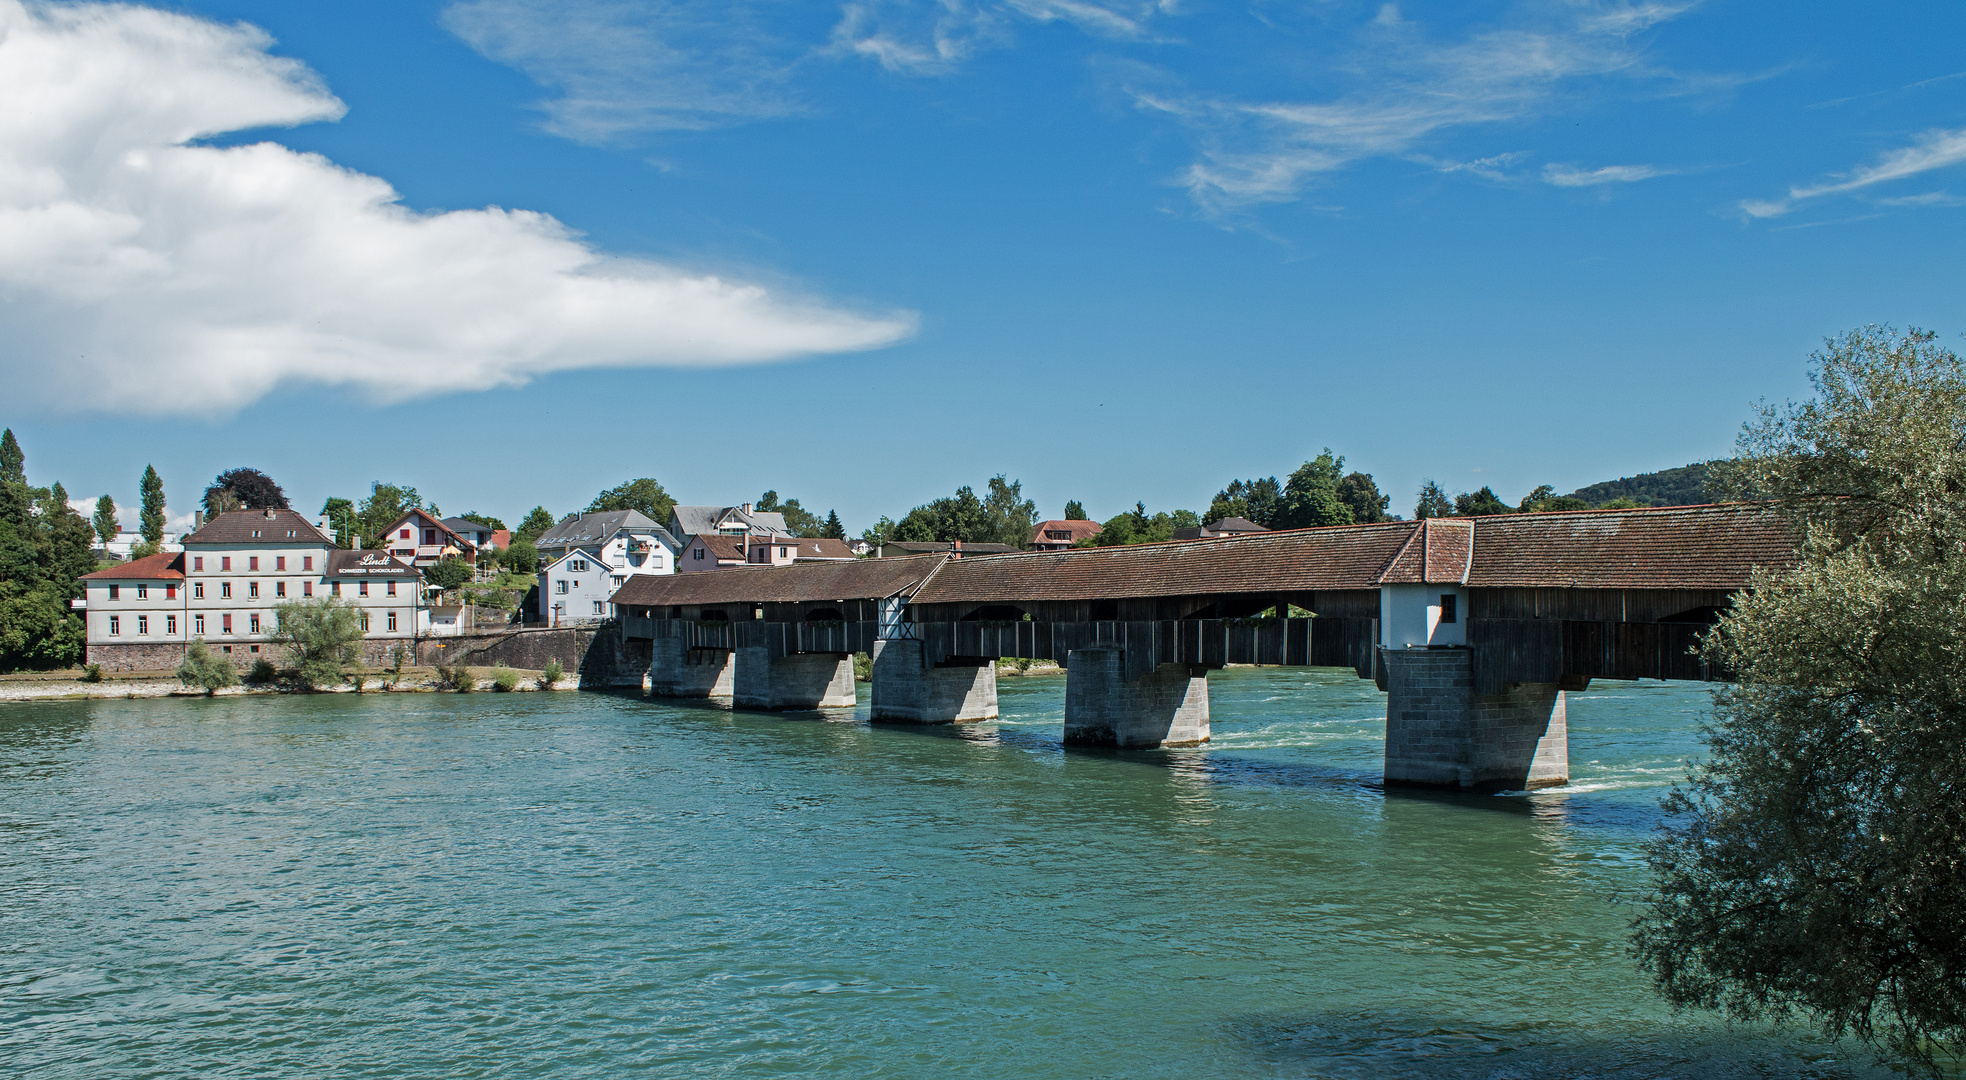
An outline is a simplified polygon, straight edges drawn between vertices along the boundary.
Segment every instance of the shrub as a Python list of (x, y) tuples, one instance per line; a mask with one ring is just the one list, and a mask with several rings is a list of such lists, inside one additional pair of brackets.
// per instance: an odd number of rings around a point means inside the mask
[(274, 640), (283, 644), (299, 685), (310, 689), (341, 682), (348, 668), (360, 660), (362, 633), (359, 613), (351, 603), (336, 597), (326, 597), (314, 600), (299, 600), (277, 605), (275, 609), (278, 620)]
[(392, 648), (392, 666), (386, 670), (384, 680), (385, 686), (393, 687), (400, 681), (406, 660), (406, 651), (404, 647), (399, 645)]
[(238, 684), (238, 675), (229, 659), (221, 655), (211, 653), (201, 639), (193, 639), (188, 648), (183, 662), (177, 672), (177, 676), (184, 686), (204, 689), (210, 697), (218, 689)]
[(551, 659), (542, 671), (539, 681), (540, 688), (544, 690), (552, 688), (564, 675), (564, 670), (558, 659)]
[(519, 673), (501, 665), (494, 669), (492, 676), (495, 692), (511, 692), (516, 690), (520, 680)]
[(477, 689), (475, 676), (469, 667), (461, 664), (453, 666), (437, 665), (438, 689), (446, 689), (461, 693), (468, 693)]
[(444, 559), (436, 564), (425, 569), (423, 573), (424, 579), (434, 587), (446, 591), (458, 588), (470, 582), (474, 576), (474, 570), (470, 564), (459, 558), (452, 557)]
[(246, 683), (263, 685), (272, 683), (279, 678), (280, 671), (271, 661), (262, 656), (254, 661), (245, 679)]
[(87, 665), (83, 674), (79, 677), (79, 681), (90, 683), (98, 683), (103, 681), (104, 675), (102, 664), (96, 663)]

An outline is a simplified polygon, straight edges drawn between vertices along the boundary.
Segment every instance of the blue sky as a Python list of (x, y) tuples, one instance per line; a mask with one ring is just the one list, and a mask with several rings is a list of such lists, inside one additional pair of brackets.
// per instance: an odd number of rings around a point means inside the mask
[(305, 511), (380, 479), (414, 485), (448, 512), (570, 511), (624, 478), (656, 476), (683, 502), (740, 502), (770, 487), (861, 527), (1000, 472), (1020, 479), (1048, 517), (1076, 498), (1101, 519), (1133, 505), (1201, 509), (1230, 477), (1283, 474), (1327, 445), (1375, 476), (1405, 514), (1423, 478), (1457, 491), (1489, 484), (1511, 502), (1541, 482), (1561, 489), (1723, 454), (1755, 401), (1805, 395), (1807, 354), (1826, 336), (1869, 321), (1930, 328), (1956, 343), (1966, 177), (1966, 11), (1955, 5), (1544, 2), (1447, 5), (1104, 0), (337, 3), (199, 2), (152, 10), (0, 3), (0, 91), (44, 106), (0, 125), (0, 320), (7, 409), (36, 481), (133, 504), (142, 466), (157, 464), (177, 515), (216, 471), (244, 463), (273, 473)]

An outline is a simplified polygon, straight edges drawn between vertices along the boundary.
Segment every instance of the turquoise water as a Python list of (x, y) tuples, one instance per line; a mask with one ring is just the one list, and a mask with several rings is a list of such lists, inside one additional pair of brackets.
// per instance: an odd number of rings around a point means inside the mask
[(741, 714), (592, 694), (335, 696), (53, 703), (0, 707), (0, 1069), (32, 1077), (392, 1077), (833, 1076), (856, 1077), (1756, 1077), (1876, 1075), (1861, 1054), (1789, 1030), (1735, 1030), (1661, 1009), (1623, 955), (1622, 935), (1657, 797), (1692, 754), (1705, 693), (1699, 686), (1603, 684), (1571, 698), (1573, 787), (1557, 794), (1474, 797), (1385, 793), (1377, 785), (1384, 697), (1345, 671), (1265, 668), (1212, 674), (1215, 743), (1193, 752), (1085, 752), (1061, 747), (1062, 678), (1003, 679), (1001, 723), (923, 730)]

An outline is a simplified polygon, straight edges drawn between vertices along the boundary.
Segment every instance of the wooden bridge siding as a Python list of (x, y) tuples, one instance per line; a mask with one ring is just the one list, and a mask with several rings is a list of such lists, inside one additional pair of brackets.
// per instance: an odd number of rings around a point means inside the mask
[(1554, 588), (1477, 588), (1468, 590), (1467, 614), (1470, 619), (1530, 619), (1649, 623), (1700, 607), (1727, 607), (1734, 593), (1726, 590), (1634, 590)]
[(913, 617), (922, 622), (960, 621), (985, 608), (1013, 607), (1029, 616), (1032, 621), (1067, 623), (1106, 621), (1190, 621), (1195, 612), (1225, 602), (1255, 618), (1272, 611), (1279, 602), (1291, 604), (1325, 617), (1376, 618), (1379, 613), (1379, 590), (1366, 590), (1285, 592), (1162, 597), (1108, 602), (1118, 618), (1096, 615), (1094, 600), (1034, 600), (1012, 603), (969, 602), (909, 605)]
[(1466, 635), (1473, 654), (1475, 693), (1498, 694), (1514, 683), (1557, 682), (1569, 677), (1629, 680), (1643, 678), (1707, 681), (1728, 677), (1704, 663), (1696, 653), (1706, 626), (1695, 623), (1641, 623), (1606, 620), (1469, 618)]

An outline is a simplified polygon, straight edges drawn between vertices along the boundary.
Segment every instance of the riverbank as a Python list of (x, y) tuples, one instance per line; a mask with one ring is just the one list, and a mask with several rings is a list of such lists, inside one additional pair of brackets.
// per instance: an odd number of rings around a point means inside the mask
[[(58, 671), (0, 675), (0, 702), (79, 700), (113, 700), (208, 696), (205, 690), (184, 687), (173, 671), (106, 673), (97, 681), (88, 680), (86, 669), (66, 669)], [(369, 668), (361, 672), (361, 682), (302, 692), (281, 684), (244, 684), (219, 690), (212, 696), (233, 697), (303, 693), (337, 694), (434, 693), (447, 689), (435, 667), (406, 667), (399, 673)], [(498, 692), (494, 671), (512, 671), (520, 680), (512, 692), (579, 689), (578, 676), (564, 676), (547, 688), (539, 685), (544, 671), (512, 668), (502, 669), (471, 667), (475, 692)]]

